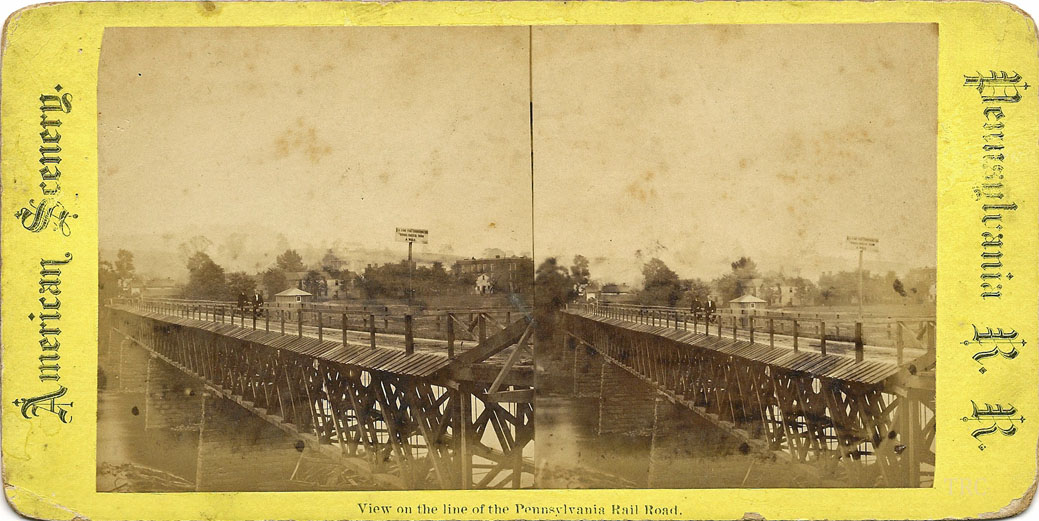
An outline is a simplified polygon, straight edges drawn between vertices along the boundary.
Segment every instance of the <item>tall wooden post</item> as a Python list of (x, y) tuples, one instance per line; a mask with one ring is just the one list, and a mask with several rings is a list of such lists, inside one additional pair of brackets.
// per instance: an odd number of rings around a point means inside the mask
[(414, 353), (413, 323), (413, 316), (410, 314), (406, 314), (404, 319), (405, 352), (410, 355)]
[(478, 316), (478, 335), (479, 343), (483, 344), (486, 339), (486, 316), (481, 312)]
[(864, 344), (862, 336), (862, 322), (855, 322), (855, 361), (863, 361), (864, 357)]
[(774, 332), (775, 334), (774, 325), (774, 318), (769, 318), (769, 344), (770, 348), (775, 348), (774, 337)]
[(461, 476), (461, 489), (466, 490), (472, 488), (472, 456), (470, 448), (472, 425), (471, 395), (468, 391), (468, 388), (463, 384), (457, 392), (459, 397), (458, 434), (458, 446), (457, 451), (461, 466), (460, 472)]
[(376, 331), (375, 318), (374, 314), (369, 313), (369, 318), (370, 340), (370, 348), (375, 351), (376, 348)]
[(302, 339), (303, 333), (303, 311), (302, 306), (297, 313), (297, 336)]
[(323, 317), (321, 311), (316, 312), (317, 316), (318, 338), (319, 341), (323, 341)]
[(798, 323), (795, 318), (792, 322), (793, 349), (796, 353), (798, 350)]
[(455, 321), (453, 313), (447, 313), (447, 339), (448, 357), (453, 359), (454, 355), (455, 332), (454, 323)]
[(341, 319), (342, 341), (343, 345), (346, 346), (348, 339), (347, 335), (348, 329), (348, 318), (345, 312), (341, 314)]
[(826, 351), (826, 328), (825, 321), (820, 321), (820, 351), (823, 355), (827, 354)]

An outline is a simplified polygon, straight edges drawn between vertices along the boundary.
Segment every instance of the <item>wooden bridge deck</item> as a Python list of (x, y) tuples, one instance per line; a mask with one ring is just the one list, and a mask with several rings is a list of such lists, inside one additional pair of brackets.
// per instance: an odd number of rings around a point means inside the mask
[(567, 313), (614, 327), (630, 331), (651, 334), (694, 347), (711, 350), (722, 354), (736, 356), (747, 360), (784, 368), (789, 370), (808, 373), (822, 377), (865, 384), (877, 384), (899, 373), (900, 367), (891, 359), (857, 361), (852, 357), (841, 354), (824, 354), (802, 350), (796, 351), (790, 346), (779, 344), (774, 347), (757, 342), (752, 343), (748, 340), (727, 338), (692, 332), (687, 330), (632, 322), (622, 319), (602, 317), (587, 311), (574, 310)]
[[(385, 333), (376, 333), (377, 348), (371, 349), (367, 332), (347, 332), (347, 343), (342, 342), (342, 332), (333, 328), (327, 328), (321, 333), (322, 339), (318, 339), (317, 326), (302, 326), (302, 336), (252, 328), (251, 325), (240, 325), (217, 322), (136, 309), (130, 306), (115, 305), (110, 308), (132, 313), (136, 315), (174, 325), (193, 328), (302, 355), (370, 370), (417, 377), (428, 377), (440, 372), (449, 372), (469, 364), (456, 362), (447, 356), (447, 342), (443, 340), (419, 338), (414, 338), (415, 352), (410, 354), (406, 353), (404, 335)], [(531, 356), (522, 356), (512, 364), (513, 379), (532, 382), (533, 361)], [(467, 374), (486, 375), (503, 366), (506, 354), (496, 353), (480, 363), (481, 367), (474, 371), (462, 371)], [(456, 342), (456, 350), (463, 353), (477, 346), (479, 342), (461, 340)], [(351, 333), (356, 335), (357, 339), (350, 339)]]

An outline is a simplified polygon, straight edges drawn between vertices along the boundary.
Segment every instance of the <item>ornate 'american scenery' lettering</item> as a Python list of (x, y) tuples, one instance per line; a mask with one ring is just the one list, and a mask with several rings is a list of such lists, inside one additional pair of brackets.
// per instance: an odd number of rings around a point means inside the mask
[(42, 181), (38, 184), (42, 197), (37, 204), (36, 199), (30, 199), (26, 206), (16, 211), (15, 217), (20, 219), (23, 228), (37, 234), (48, 228), (58, 231), (65, 236), (72, 234), (68, 220), (78, 218), (78, 214), (71, 213), (58, 198), (61, 192), (60, 179), (62, 175), (58, 165), (62, 162), (60, 143), (62, 136), (58, 129), (63, 124), (58, 115), (70, 113), (72, 109), (72, 95), (68, 93), (61, 94), (63, 87), (59, 84), (54, 87), (55, 94), (40, 94), (40, 125), (43, 129), (40, 133), (39, 162), (43, 167), (38, 170)]
[[(66, 252), (63, 259), (40, 259), (39, 292), (41, 296), (38, 300), (40, 304), (39, 313), (29, 313), (28, 318), (32, 321), (39, 321), (39, 344), (41, 352), (39, 356), (38, 379), (42, 382), (56, 382), (60, 380), (60, 358), (59, 349), (61, 344), (58, 338), (62, 332), (60, 327), (61, 313), (61, 268), (72, 260), (72, 253)], [(42, 410), (56, 415), (62, 423), (69, 423), (71, 419), (68, 409), (73, 406), (72, 402), (60, 403), (56, 401), (67, 393), (67, 387), (58, 384), (56, 389), (34, 397), (16, 399), (13, 403), (21, 408), (22, 415), (27, 419), (37, 417)]]

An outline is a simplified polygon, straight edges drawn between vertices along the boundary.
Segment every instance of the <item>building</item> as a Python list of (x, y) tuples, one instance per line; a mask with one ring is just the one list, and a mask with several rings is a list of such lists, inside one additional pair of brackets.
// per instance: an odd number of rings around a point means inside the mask
[(476, 279), (475, 286), (476, 284), (476, 290), (478, 294), (489, 294), (493, 292), (493, 283), (489, 274), (485, 273), (479, 275)]
[[(454, 275), (460, 279), (476, 280), (482, 275), (486, 275), (491, 284), (490, 292), (516, 292), (528, 289), (519, 287), (521, 284), (525, 285), (532, 281), (534, 266), (532, 258), (522, 256), (495, 256), (494, 258), (470, 259), (459, 260), (453, 265)], [(477, 293), (481, 293), (480, 287), (475, 285), (474, 289)]]
[(275, 302), (281, 304), (287, 304), (296, 303), (300, 304), (310, 302), (313, 300), (313, 295), (310, 293), (297, 288), (290, 288), (275, 295), (274, 298)]
[(737, 313), (745, 313), (754, 310), (765, 308), (766, 301), (753, 295), (743, 295), (729, 301), (730, 309)]
[(172, 298), (179, 297), (182, 290), (182, 286), (172, 279), (167, 277), (154, 277), (146, 280), (135, 276), (133, 279), (120, 279), (119, 283), (122, 290), (127, 294), (134, 297), (157, 298)]
[(333, 276), (324, 270), (314, 270), (317, 272), (316, 287), (312, 288), (306, 288), (306, 279), (310, 271), (299, 271), (285, 272), (286, 280), (290, 287), (292, 287), (303, 290), (307, 289), (312, 290), (315, 297), (325, 297), (334, 299), (341, 298), (345, 298), (347, 289), (341, 280)]
[(620, 304), (633, 303), (637, 302), (638, 298), (638, 293), (627, 284), (619, 284), (607, 283), (602, 285), (600, 290), (596, 294), (596, 300), (602, 303), (616, 303)]

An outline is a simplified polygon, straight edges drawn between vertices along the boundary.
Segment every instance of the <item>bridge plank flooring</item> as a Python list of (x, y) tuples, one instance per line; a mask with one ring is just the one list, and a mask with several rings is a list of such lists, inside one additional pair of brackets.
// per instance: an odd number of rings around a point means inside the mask
[(576, 310), (565, 311), (580, 317), (627, 330), (655, 335), (680, 343), (790, 370), (808, 373), (816, 376), (870, 385), (879, 383), (899, 373), (900, 367), (892, 362), (872, 360), (856, 361), (852, 358), (835, 354), (826, 354), (804, 351), (795, 351), (777, 346), (773, 348), (766, 344), (713, 336), (660, 326), (647, 325), (614, 318), (605, 318), (588, 312)]

